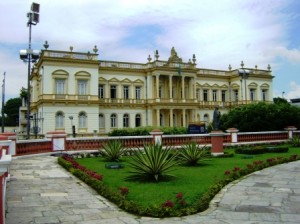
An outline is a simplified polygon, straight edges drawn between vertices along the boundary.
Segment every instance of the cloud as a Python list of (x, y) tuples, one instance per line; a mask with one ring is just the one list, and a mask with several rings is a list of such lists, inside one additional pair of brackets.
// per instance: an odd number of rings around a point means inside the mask
[(287, 95), (285, 95), (287, 99), (289, 99), (300, 98), (300, 84), (296, 83), (295, 81), (291, 81), (290, 84), (291, 89), (290, 91), (285, 94)]
[[(161, 60), (167, 60), (170, 54), (170, 49), (174, 46), (179, 56), (186, 62), (194, 53), (197, 58), (198, 67), (217, 69), (227, 69), (229, 63), (234, 68), (238, 68), (243, 59), (246, 67), (253, 67), (258, 64), (258, 68), (266, 69), (269, 63), (273, 68), (281, 64), (275, 60), (279, 57), (296, 63), (300, 62), (300, 53), (298, 48), (288, 49), (288, 29), (292, 28), (291, 21), (298, 16), (283, 10), (294, 1), (286, 0), (246, 0), (240, 1), (224, 0), (216, 2), (209, 0), (138, 0), (115, 0), (111, 1), (103, 0), (38, 0), (34, 1), (40, 4), (40, 23), (32, 27), (32, 44), (35, 49), (41, 48), (46, 39), (50, 45), (49, 49), (58, 50), (68, 50), (70, 46), (74, 46), (74, 51), (91, 51), (95, 44), (99, 49), (99, 60), (115, 60), (139, 62), (145, 63), (149, 54), (153, 57), (153, 50), (159, 50)], [(9, 94), (15, 92), (18, 96), (19, 89), (27, 84), (27, 67), (19, 60), (17, 49), (12, 53), (11, 45), (23, 49), (28, 45), (28, 31), (26, 14), (29, 10), (32, 1), (26, 0), (11, 0), (9, 1), (0, 1), (0, 24), (2, 31), (0, 37), (0, 59), (10, 77), (7, 83)], [(5, 51), (1, 46), (7, 46)]]
[(271, 50), (272, 54), (275, 56), (280, 57), (287, 60), (288, 61), (292, 63), (300, 63), (300, 49), (287, 49), (286, 47), (282, 46), (278, 46)]

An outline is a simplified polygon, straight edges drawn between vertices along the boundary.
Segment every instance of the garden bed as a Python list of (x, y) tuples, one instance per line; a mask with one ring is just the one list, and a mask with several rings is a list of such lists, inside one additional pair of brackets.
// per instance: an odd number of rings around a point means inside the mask
[[(156, 217), (179, 216), (187, 215), (203, 211), (207, 209), (210, 201), (226, 184), (247, 174), (266, 167), (299, 159), (300, 152), (300, 148), (291, 148), (288, 152), (278, 154), (276, 153), (257, 154), (247, 158), (237, 155), (227, 158), (213, 158), (209, 161), (202, 162), (196, 166), (188, 167), (190, 166), (177, 165), (171, 173), (174, 178), (159, 182), (153, 182), (131, 181), (127, 180), (131, 168), (128, 164), (132, 158), (129, 156), (122, 157), (123, 169), (107, 169), (104, 165), (108, 163), (101, 157), (96, 157), (76, 159), (71, 158), (75, 163), (75, 168), (72, 164), (71, 160), (67, 161), (61, 157), (58, 162), (75, 175), (87, 183), (102, 195), (107, 198), (126, 211), (139, 215)], [(99, 178), (93, 178), (94, 175)]]

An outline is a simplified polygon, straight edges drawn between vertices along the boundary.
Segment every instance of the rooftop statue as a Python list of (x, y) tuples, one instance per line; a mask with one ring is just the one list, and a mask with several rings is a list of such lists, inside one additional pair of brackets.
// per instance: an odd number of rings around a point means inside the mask
[(179, 63), (182, 63), (182, 59), (178, 57), (177, 53), (174, 47), (172, 47), (171, 52), (171, 54), (168, 60), (169, 64), (171, 62)]

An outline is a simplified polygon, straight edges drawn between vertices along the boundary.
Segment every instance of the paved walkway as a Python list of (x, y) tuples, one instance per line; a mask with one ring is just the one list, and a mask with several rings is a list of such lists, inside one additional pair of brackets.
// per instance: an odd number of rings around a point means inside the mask
[(214, 206), (202, 213), (180, 218), (169, 218), (161, 219), (145, 217), (138, 217), (122, 211), (99, 195), (79, 180), (71, 175), (62, 168), (56, 162), (57, 158), (49, 156), (38, 156), (32, 157), (14, 159), (11, 168), (11, 180), (7, 186), (7, 215), (6, 224), (13, 224), (63, 223), (67, 224), (72, 223), (96, 224), (100, 223), (113, 224), (129, 224), (142, 223), (146, 224), (177, 223), (189, 224), (194, 223), (217, 224), (240, 224), (244, 223), (249, 224), (259, 223), (270, 224), (275, 224), (279, 223), (292, 224), (300, 223), (300, 161), (276, 166), (252, 174), (240, 181), (230, 184), (219, 193), (212, 203)]

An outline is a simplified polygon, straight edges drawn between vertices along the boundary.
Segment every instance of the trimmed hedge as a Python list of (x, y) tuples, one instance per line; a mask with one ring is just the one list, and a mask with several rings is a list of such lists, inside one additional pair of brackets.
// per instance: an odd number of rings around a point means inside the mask
[(240, 147), (236, 148), (235, 151), (236, 154), (244, 154), (251, 155), (267, 153), (283, 153), (288, 152), (289, 148), (288, 147), (280, 146), (255, 146), (253, 147), (244, 147), (246, 148)]
[(167, 135), (180, 134), (187, 134), (187, 128), (183, 127), (156, 127), (149, 126), (145, 127), (129, 128), (127, 128), (115, 129), (107, 135), (112, 136), (141, 136), (150, 135), (150, 132), (155, 129), (160, 129), (163, 133)]

